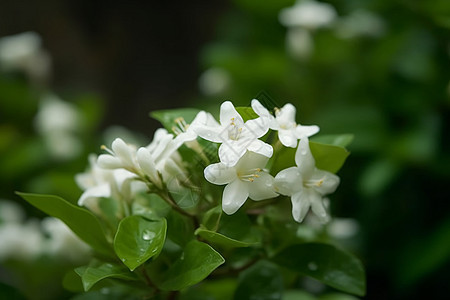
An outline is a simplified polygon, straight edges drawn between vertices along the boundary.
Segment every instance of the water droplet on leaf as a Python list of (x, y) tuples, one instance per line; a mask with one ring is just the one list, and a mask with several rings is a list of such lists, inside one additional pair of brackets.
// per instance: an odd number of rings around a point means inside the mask
[(144, 241), (145, 240), (148, 241), (153, 239), (155, 237), (155, 233), (149, 230), (144, 230), (142, 237)]

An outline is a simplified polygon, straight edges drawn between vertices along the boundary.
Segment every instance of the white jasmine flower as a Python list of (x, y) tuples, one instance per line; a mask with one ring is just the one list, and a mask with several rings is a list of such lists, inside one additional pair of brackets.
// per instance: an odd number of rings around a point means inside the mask
[(280, 109), (275, 109), (275, 118), (256, 98), (250, 103), (253, 109), (268, 125), (270, 129), (277, 130), (280, 142), (285, 146), (295, 148), (297, 144), (298, 139), (311, 136), (315, 134), (319, 131), (319, 127), (315, 125), (306, 126), (298, 124), (295, 122), (296, 109), (293, 105), (289, 103), (285, 105)]
[[(143, 173), (149, 177), (149, 178), (158, 188), (162, 188), (161, 176), (166, 183), (172, 179), (174, 175), (181, 176), (185, 176), (185, 170), (182, 168), (181, 159), (177, 150), (182, 143), (196, 138), (196, 136), (186, 123), (185, 131), (178, 140), (173, 138), (173, 135), (169, 133), (165, 129), (161, 128), (156, 131), (152, 142), (146, 147), (139, 148), (137, 152), (137, 161)], [(171, 165), (175, 163), (178, 167), (175, 175), (169, 170), (168, 172), (168, 165)]]
[(134, 180), (137, 176), (133, 173), (123, 169), (110, 170), (101, 168), (95, 155), (89, 155), (90, 168), (87, 172), (75, 175), (75, 179), (80, 188), (84, 191), (78, 201), (78, 205), (87, 207), (94, 212), (101, 213), (98, 207), (98, 198), (112, 198), (117, 200), (122, 199), (128, 201), (133, 198), (138, 191), (144, 190), (145, 186), (140, 182)]
[(277, 193), (274, 192), (273, 183), (273, 177), (263, 170), (268, 160), (266, 156), (256, 153), (248, 151), (238, 162), (235, 166), (228, 166), (222, 162), (210, 165), (205, 168), (204, 173), (205, 178), (211, 183), (219, 185), (227, 184), (223, 191), (222, 204), (223, 211), (228, 214), (233, 214), (243, 205), (247, 198), (254, 200), (261, 200), (276, 197)]
[(197, 126), (220, 126), (210, 113), (204, 111), (200, 111), (196, 116), (193, 121), (188, 125), (183, 118), (179, 118), (176, 120), (177, 126), (172, 128), (172, 129), (176, 134), (175, 140), (181, 144), (183, 143), (190, 142), (196, 140), (198, 135), (194, 129)]
[(43, 229), (49, 236), (46, 242), (46, 250), (50, 255), (62, 258), (75, 263), (79, 263), (85, 261), (89, 257), (90, 247), (71, 231), (67, 225), (57, 218), (48, 217), (42, 220), (41, 224)]
[(113, 141), (111, 146), (112, 150), (108, 149), (106, 146), (102, 146), (102, 148), (111, 154), (103, 154), (98, 157), (98, 163), (100, 167), (107, 169), (117, 169), (121, 168), (133, 171), (137, 170), (136, 149), (135, 145), (126, 144), (121, 138), (117, 138)]
[(297, 1), (295, 5), (289, 8), (285, 8), (280, 12), (279, 17), (280, 23), (288, 27), (304, 27), (310, 29), (314, 29), (330, 25), (335, 19), (337, 15), (334, 7), (329, 4), (311, 0), (305, 1)]
[(320, 221), (324, 223), (328, 221), (329, 217), (326, 212), (323, 202), (323, 196), (334, 192), (339, 184), (339, 177), (327, 171), (317, 169), (315, 165), (315, 160), (310, 151), (308, 138), (301, 138), (295, 157), (296, 167), (288, 168), (279, 172), (275, 178), (275, 187), (279, 193), (287, 196), (291, 196), (292, 206), (292, 215), (297, 222), (302, 222), (310, 207), (315, 215), (317, 215)]
[(220, 112), (220, 125), (211, 126), (207, 125), (194, 127), (195, 132), (201, 137), (212, 142), (221, 143), (218, 154), (221, 162), (228, 166), (234, 166), (247, 150), (260, 154), (267, 157), (271, 157), (273, 153), (272, 146), (258, 139), (264, 135), (268, 130), (268, 126), (261, 118), (250, 120), (244, 123), (243, 119), (236, 110), (230, 101), (226, 101), (221, 105)]
[(25, 32), (17, 35), (4, 37), (0, 39), (0, 64), (3, 69), (8, 70), (19, 70), (24, 72), (31, 77), (31, 79), (39, 81), (45, 80), (48, 76), (50, 71), (50, 63), (51, 65), (50, 57), (47, 52), (43, 50), (41, 46), (42, 42), (41, 38), (36, 32)]

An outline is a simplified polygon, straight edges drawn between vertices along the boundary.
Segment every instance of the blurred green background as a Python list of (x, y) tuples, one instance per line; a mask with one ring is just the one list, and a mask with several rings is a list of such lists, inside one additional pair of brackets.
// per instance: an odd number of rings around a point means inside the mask
[[(0, 37), (31, 31), (41, 35), (42, 47), (50, 58), (49, 72), (40, 75), (23, 69), (0, 68), (0, 198), (16, 201), (25, 207), (28, 215), (40, 218), (44, 216), (25, 205), (12, 193), (16, 190), (58, 194), (75, 202), (80, 193), (73, 180), (73, 175), (85, 169), (88, 153), (99, 152), (99, 146), (125, 130), (109, 127), (117, 124), (138, 133), (136, 139), (148, 140), (159, 124), (148, 117), (148, 112), (157, 109), (191, 106), (215, 111), (222, 101), (231, 100), (236, 105), (248, 105), (254, 97), (269, 99), (281, 105), (291, 101), (298, 108), (297, 119), (301, 124), (318, 124), (323, 134), (353, 133), (355, 138), (349, 149), (352, 153), (341, 173), (341, 185), (331, 202), (332, 215), (339, 218), (354, 218), (358, 225), (357, 234), (341, 243), (362, 258), (367, 270), (368, 292), (365, 299), (447, 299), (450, 291), (450, 201), (446, 188), (450, 181), (449, 119), (450, 115), (450, 2), (446, 0), (411, 1), (365, 0), (322, 1), (308, 11), (298, 12), (302, 1), (282, 0), (266, 0), (144, 2), (66, 1), (49, 0), (41, 2), (23, 1), (0, 1)], [(70, 106), (76, 125), (65, 131), (76, 140), (77, 145), (55, 153), (51, 151), (52, 141), (37, 119), (50, 95), (57, 95)], [(0, 280), (9, 284), (8, 273), (0, 267)]]

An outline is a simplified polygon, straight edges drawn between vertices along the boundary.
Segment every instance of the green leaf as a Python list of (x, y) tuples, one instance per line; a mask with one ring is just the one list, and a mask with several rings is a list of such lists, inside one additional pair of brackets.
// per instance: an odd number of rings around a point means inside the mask
[(240, 274), (239, 279), (239, 284), (235, 292), (233, 300), (248, 300), (252, 299), (267, 300), (277, 300), (282, 298), (283, 286), (283, 278), (276, 265), (266, 260), (261, 260)]
[(86, 266), (76, 268), (75, 271), (81, 278), (85, 292), (93, 287), (97, 283), (102, 280), (106, 278), (114, 278), (126, 280), (138, 280), (137, 276), (122, 266), (109, 263), (106, 263), (98, 265)]
[(343, 147), (347, 147), (353, 140), (355, 135), (351, 134), (334, 134), (332, 135), (321, 135), (315, 136), (310, 139), (310, 141), (319, 143)]
[(168, 238), (180, 246), (183, 247), (191, 240), (194, 238), (194, 227), (192, 223), (192, 220), (187, 217), (182, 215), (176, 211), (172, 210), (167, 216), (167, 229), (168, 227), (167, 234)]
[(43, 195), (23, 193), (17, 192), (17, 194), (27, 201), (27, 202), (49, 215), (60, 219), (80, 238), (100, 253), (109, 257), (115, 257), (111, 246), (106, 239), (104, 230), (98, 219), (89, 211), (83, 208), (74, 205), (59, 197), (51, 195)]
[(195, 117), (200, 110), (192, 108), (180, 108), (182, 109), (163, 110), (150, 112), (150, 116), (159, 121), (169, 132), (173, 132), (173, 126), (177, 126), (176, 119), (183, 118), (188, 125)]
[(236, 107), (236, 111), (240, 114), (244, 121), (244, 122), (248, 120), (257, 118), (259, 117), (254, 111), (251, 107)]
[[(317, 168), (323, 170), (328, 171), (332, 173), (336, 173), (340, 169), (351, 152), (340, 146), (331, 145), (314, 142), (310, 141), (309, 144), (312, 154), (315, 159)], [(282, 147), (284, 148), (280, 149), (273, 161), (272, 168), (273, 169), (271, 173), (275, 174), (282, 170), (290, 167), (295, 166), (295, 154), (297, 150), (296, 148)]]
[(298, 272), (316, 279), (323, 283), (342, 291), (360, 296), (364, 296), (366, 287), (365, 280), (365, 273), (362, 264), (356, 257), (349, 253), (327, 244), (311, 243), (305, 243), (291, 246), (283, 250), (272, 259), (277, 263), (287, 268)]
[(329, 145), (313, 142), (309, 143), (312, 154), (316, 161), (316, 167), (319, 169), (331, 172), (332, 173), (336, 173), (343, 165), (347, 157), (351, 153), (344, 148), (339, 146)]
[(117, 255), (130, 270), (132, 271), (150, 258), (159, 255), (163, 247), (165, 241), (167, 225), (165, 219), (155, 220), (149, 220), (140, 216), (133, 215), (123, 219), (120, 223), (114, 239), (114, 249)]
[[(226, 236), (217, 232), (211, 231), (202, 226), (195, 231), (195, 235), (198, 235), (207, 241), (225, 248), (247, 247), (259, 244), (260, 240), (256, 238), (252, 239), (250, 238), (246, 240), (237, 240)], [(256, 232), (254, 232), (254, 233), (256, 237)]]
[(203, 224), (195, 232), (195, 234), (200, 236), (204, 239), (216, 245), (226, 248), (247, 247), (259, 244), (261, 241), (261, 236), (256, 228), (251, 226), (252, 225), (246, 214), (242, 212), (238, 212), (230, 216), (222, 213), (221, 205), (207, 212), (203, 220)]
[(203, 280), (213, 271), (219, 266), (225, 262), (224, 258), (209, 245), (195, 240), (193, 240), (187, 244), (181, 255), (163, 276), (163, 279), (159, 287), (164, 290), (179, 290), (193, 285)]

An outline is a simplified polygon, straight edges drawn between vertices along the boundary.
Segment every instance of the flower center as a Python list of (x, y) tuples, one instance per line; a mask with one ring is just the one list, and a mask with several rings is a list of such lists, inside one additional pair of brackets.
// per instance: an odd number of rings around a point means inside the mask
[[(236, 120), (236, 118), (231, 118), (231, 121), (229, 126), (228, 127), (228, 138), (231, 140), (238, 140), (240, 137), (242, 133), (243, 128), (242, 125), (243, 125), (241, 121), (240, 120)], [(237, 124), (238, 123), (240, 124)]]
[(239, 172), (237, 174), (240, 180), (248, 182), (253, 182), (255, 179), (260, 177), (261, 176), (257, 174), (263, 170), (260, 168), (256, 168), (254, 169), (250, 169), (243, 173)]
[(309, 187), (307, 188), (316, 187), (321, 187), (324, 182), (325, 178), (324, 176), (323, 178), (316, 180), (307, 180), (303, 181), (304, 188), (305, 187)]
[(180, 118), (175, 119), (175, 122), (177, 126), (173, 126), (172, 129), (173, 132), (177, 135), (181, 134), (182, 133), (186, 132), (189, 127), (189, 124), (186, 123), (183, 117), (178, 117)]

